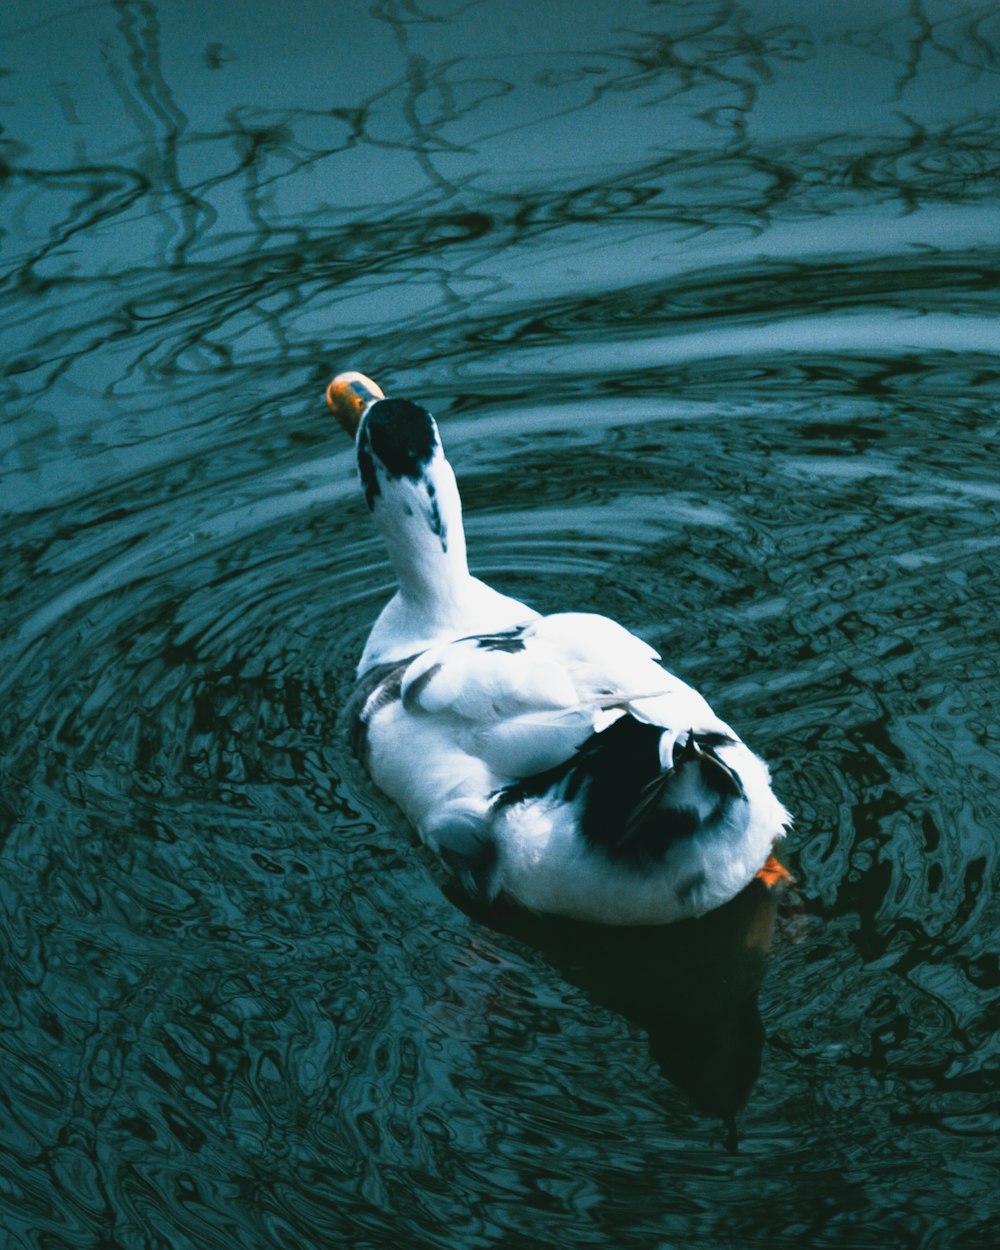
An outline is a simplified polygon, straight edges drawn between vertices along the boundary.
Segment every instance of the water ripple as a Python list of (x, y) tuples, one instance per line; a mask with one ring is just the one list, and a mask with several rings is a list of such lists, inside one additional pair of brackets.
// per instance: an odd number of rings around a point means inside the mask
[[(383, 2), (337, 29), (311, 0), (248, 24), (219, 10), (192, 21), (146, 0), (4, 19), (10, 72), (2, 160), (6, 353), (0, 487), (7, 539), (0, 565), (0, 810), (4, 1161), (0, 1169), (0, 1224), (11, 1247), (155, 1247), (596, 1245), (986, 1246), (995, 1220), (991, 1006), (996, 992), (998, 703), (995, 455), (1000, 414), (996, 324), (997, 14), (990, 5), (891, 4), (873, 15), (698, 0), (591, 15), (569, 32), (532, 6)], [(804, 915), (751, 892), (713, 916), (664, 933), (614, 936), (470, 908), (347, 753), (342, 715), (366, 629), (391, 590), (391, 573), (320, 395), (331, 371), (351, 365), (432, 406), (462, 483), (474, 570), (545, 610), (597, 606), (645, 636), (767, 756), (796, 824), (790, 848)]]

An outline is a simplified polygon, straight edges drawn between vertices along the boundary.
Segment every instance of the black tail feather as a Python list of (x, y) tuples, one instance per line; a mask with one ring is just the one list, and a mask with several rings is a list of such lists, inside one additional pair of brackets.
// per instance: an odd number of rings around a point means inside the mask
[[(524, 779), (500, 792), (495, 801), (502, 806), (551, 792), (570, 802), (579, 796), (582, 802), (581, 830), (586, 840), (616, 859), (637, 863), (659, 860), (675, 842), (696, 832), (708, 814), (743, 792), (736, 777), (715, 755), (712, 747), (722, 744), (719, 735), (690, 733), (669, 769), (663, 770), (660, 759), (661, 727), (642, 723), (625, 714), (605, 730), (592, 736), (573, 757), (557, 767)], [(686, 801), (694, 794), (698, 802)]]

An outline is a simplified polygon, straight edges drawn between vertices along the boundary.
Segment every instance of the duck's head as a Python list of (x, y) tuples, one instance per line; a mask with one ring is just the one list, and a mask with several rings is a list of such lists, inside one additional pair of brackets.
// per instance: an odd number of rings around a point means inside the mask
[[(441, 461), (445, 464), (436, 422), (428, 410), (408, 400), (388, 398), (377, 384), (362, 374), (354, 371), (337, 374), (326, 390), (326, 401), (341, 425), (355, 440), (359, 471), (369, 509), (375, 511), (377, 502), (393, 484), (411, 483), (419, 495), (435, 500)], [(411, 514), (406, 509), (413, 504), (404, 497), (399, 502), (404, 517)], [(438, 532), (436, 520), (433, 529)]]
[(429, 410), (408, 400), (386, 397), (378, 385), (358, 372), (338, 374), (327, 388), (326, 401), (343, 428), (355, 437), (357, 463), (366, 501), (383, 535), (402, 587), (409, 592), (428, 580), (437, 584), (446, 576), (467, 573), (460, 500), (454, 474), (443, 453), (436, 423)]
[(436, 424), (429, 411), (409, 400), (384, 398), (376, 400), (367, 406), (360, 421), (356, 438), (356, 451), (360, 475), (369, 509), (375, 511), (377, 499), (391, 490), (393, 484), (399, 484), (405, 493), (405, 483), (410, 483), (418, 497), (433, 500), (436, 495), (437, 460), (445, 463)]

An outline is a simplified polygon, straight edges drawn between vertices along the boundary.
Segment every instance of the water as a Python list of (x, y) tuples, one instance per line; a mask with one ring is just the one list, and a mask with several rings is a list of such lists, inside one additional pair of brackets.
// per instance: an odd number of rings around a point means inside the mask
[[(993, 5), (954, 1), (809, 6), (784, 0), (552, 5), (421, 0), (271, 6), (12, 3), (3, 9), (3, 342), (2, 942), (0, 1223), (10, 1248), (398, 1247), (985, 1246), (995, 1242), (997, 865), (1000, 344), (997, 318), (1000, 23)], [(352, 477), (351, 452), (319, 401), (330, 374), (351, 366), (435, 410), (464, 491), (474, 571), (543, 609), (598, 606), (652, 641), (768, 759), (797, 824), (785, 857), (800, 881), (798, 915), (755, 890), (714, 917), (659, 934), (609, 936), (472, 912), (348, 757), (342, 713), (368, 624), (391, 589), (388, 567)]]

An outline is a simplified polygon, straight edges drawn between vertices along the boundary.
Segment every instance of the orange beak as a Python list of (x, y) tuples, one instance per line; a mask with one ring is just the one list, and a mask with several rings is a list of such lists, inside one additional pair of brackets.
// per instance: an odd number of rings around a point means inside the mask
[(363, 374), (353, 371), (347, 371), (339, 374), (330, 382), (325, 393), (326, 402), (339, 423), (352, 439), (355, 437), (362, 413), (368, 404), (374, 400), (384, 398), (384, 393), (378, 385)]

